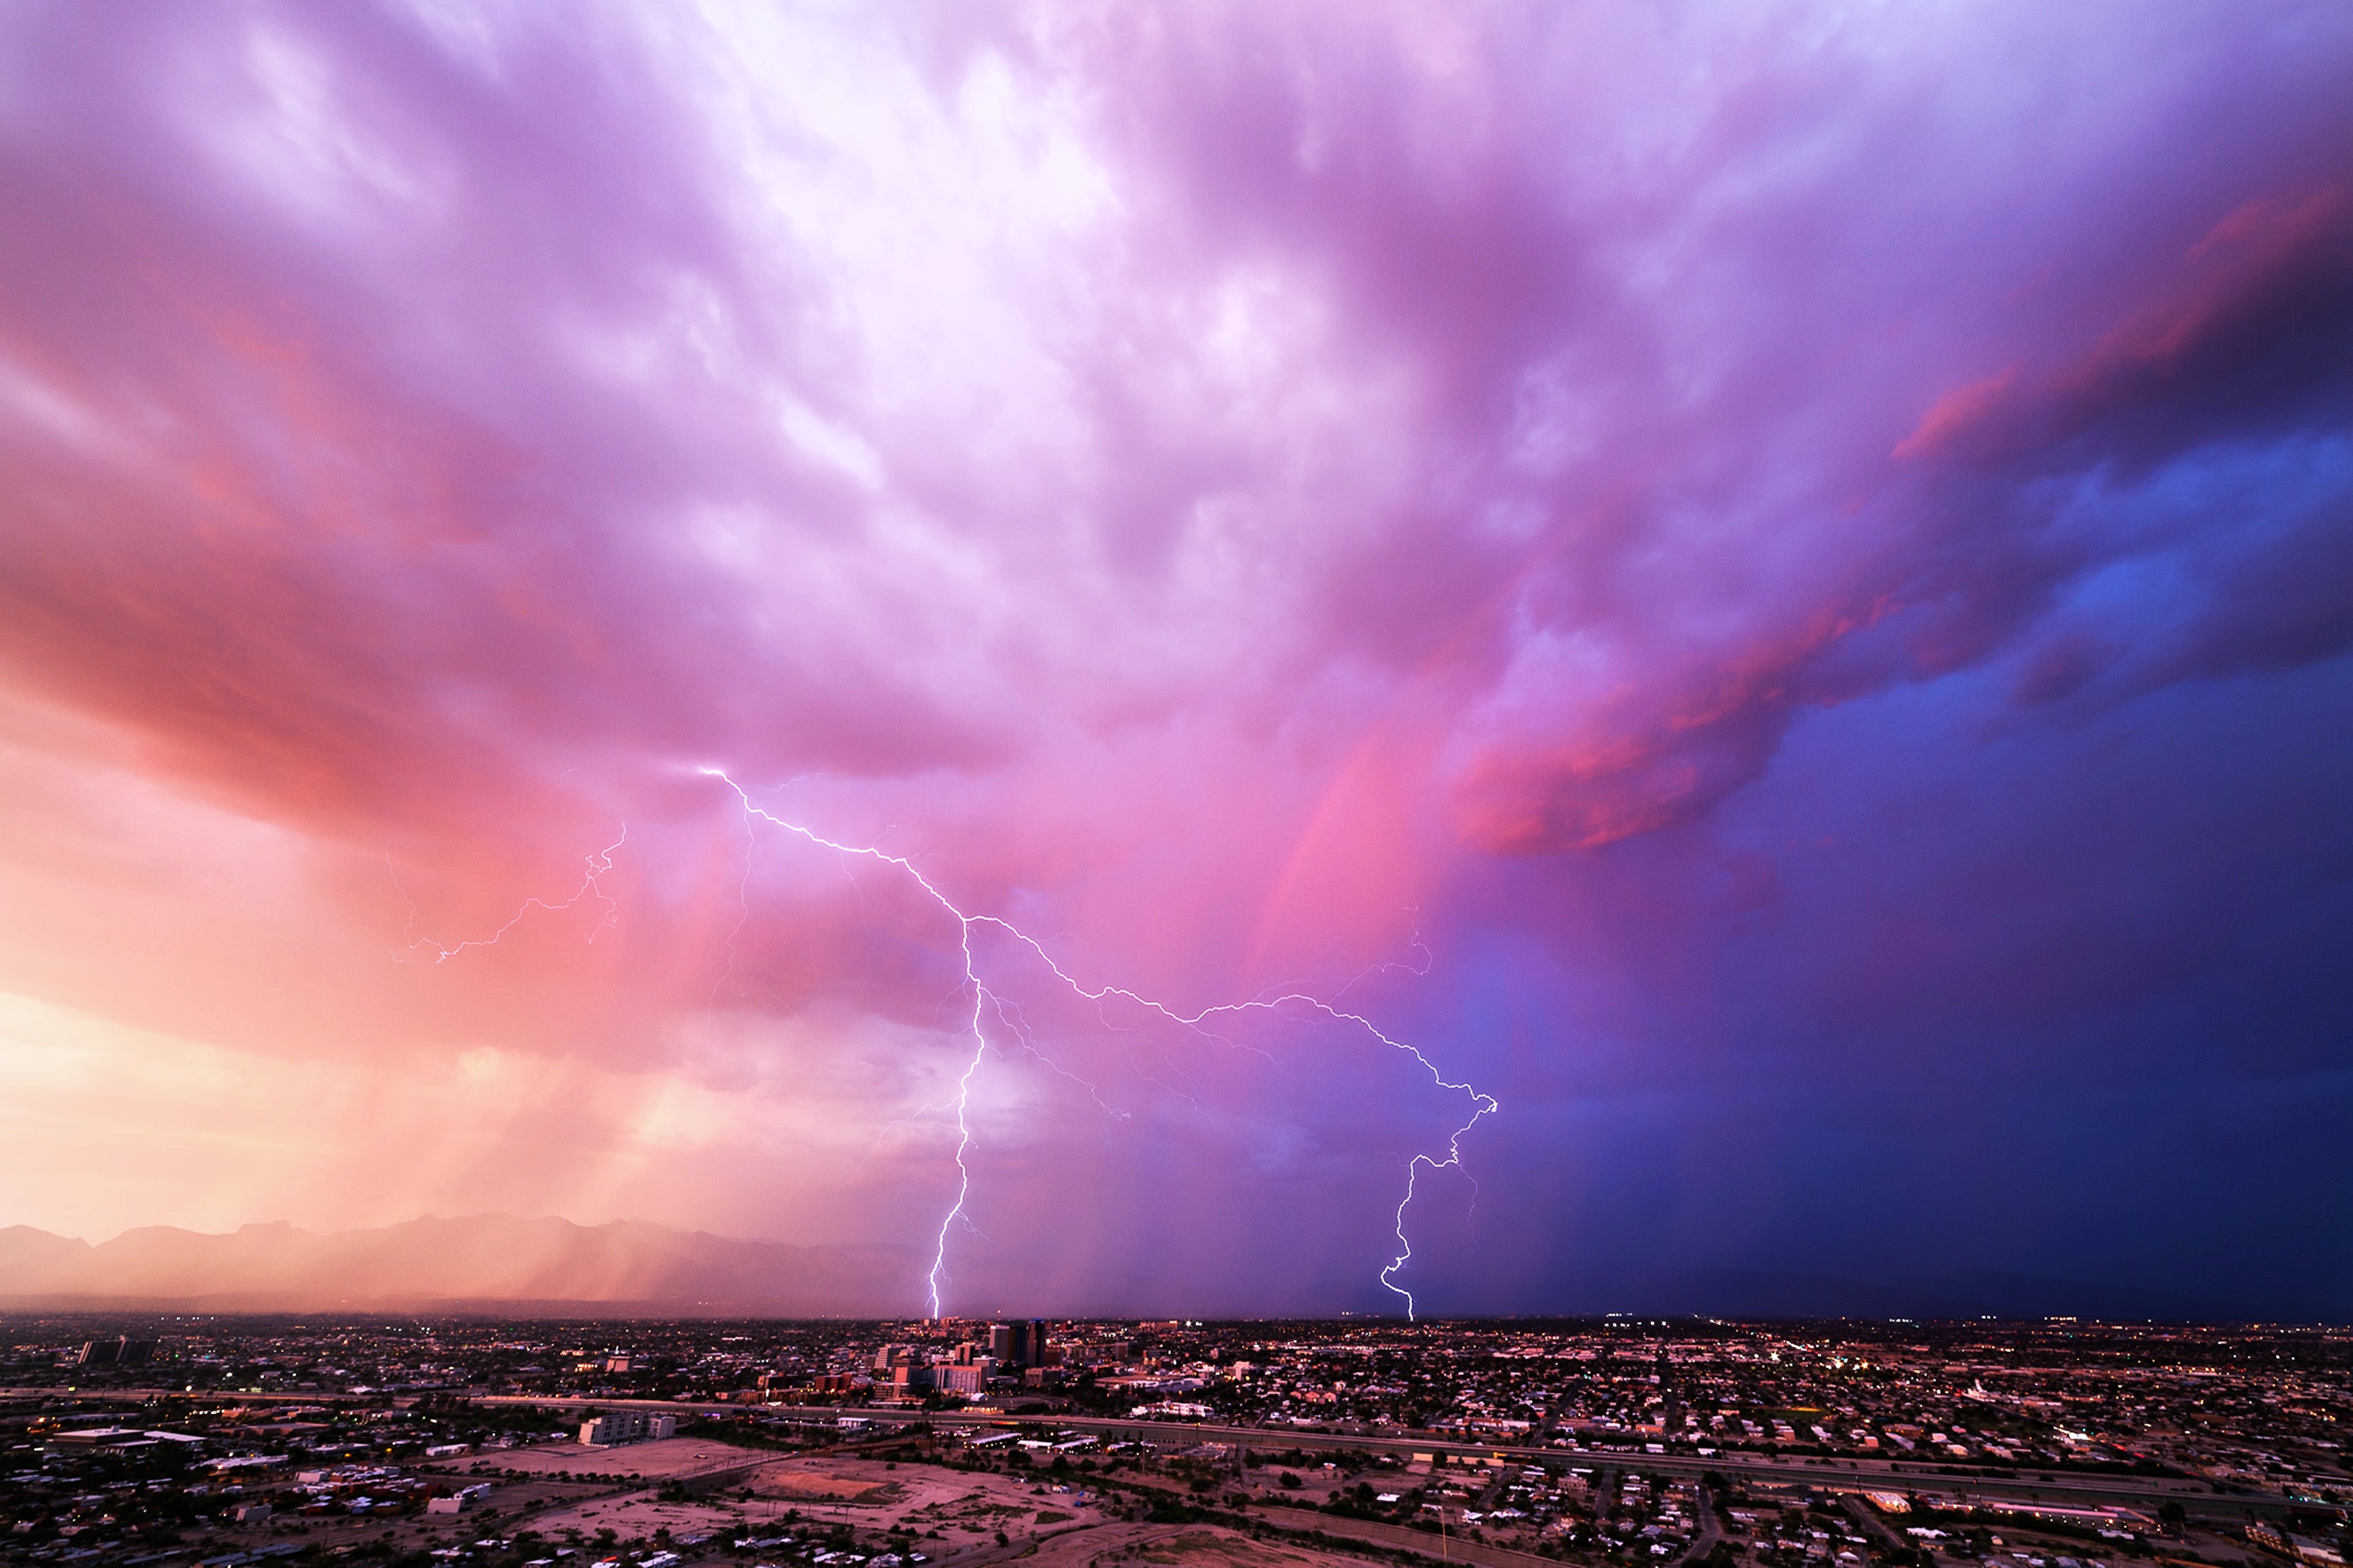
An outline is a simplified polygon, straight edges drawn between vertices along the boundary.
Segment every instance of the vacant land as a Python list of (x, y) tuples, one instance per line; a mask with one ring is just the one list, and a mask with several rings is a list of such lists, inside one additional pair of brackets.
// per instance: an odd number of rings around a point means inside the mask
[(1047, 1568), (1109, 1568), (1114, 1564), (1160, 1565), (1173, 1568), (1366, 1568), (1363, 1561), (1288, 1543), (1260, 1540), (1218, 1527), (1126, 1525), (1093, 1531), (1045, 1542), (1029, 1561)]
[(586, 1479), (604, 1479), (637, 1477), (652, 1485), (756, 1462), (760, 1455), (744, 1448), (706, 1439), (681, 1437), (603, 1447), (567, 1443), (533, 1446), (452, 1462), (448, 1468), (455, 1471), (486, 1462), (493, 1468)]
[[(652, 1458), (615, 1475), (584, 1474), (578, 1463), (559, 1467), (565, 1480), (621, 1480), (622, 1489), (566, 1497), (548, 1483), (510, 1483), (493, 1499), (503, 1510), (519, 1507), (529, 1516), (514, 1521), (550, 1536), (611, 1530), (620, 1539), (649, 1538), (659, 1530), (676, 1537), (697, 1534), (759, 1536), (809, 1523), (845, 1523), (868, 1531), (903, 1527), (948, 1549), (992, 1540), (1001, 1531), (1013, 1537), (1091, 1525), (1106, 1518), (1102, 1509), (1075, 1491), (1009, 1477), (825, 1455), (773, 1459), (719, 1445), (690, 1445), (681, 1440), (613, 1451), (604, 1468), (624, 1454)], [(723, 1473), (724, 1484), (700, 1497), (663, 1497), (665, 1484)]]

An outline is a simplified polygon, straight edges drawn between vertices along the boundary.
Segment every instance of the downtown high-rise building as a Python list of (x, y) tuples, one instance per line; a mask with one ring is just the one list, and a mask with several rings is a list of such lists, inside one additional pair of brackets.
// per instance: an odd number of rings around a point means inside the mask
[(1048, 1347), (1047, 1325), (1043, 1319), (992, 1325), (989, 1331), (988, 1353), (1000, 1366), (1027, 1368), (1044, 1364)]

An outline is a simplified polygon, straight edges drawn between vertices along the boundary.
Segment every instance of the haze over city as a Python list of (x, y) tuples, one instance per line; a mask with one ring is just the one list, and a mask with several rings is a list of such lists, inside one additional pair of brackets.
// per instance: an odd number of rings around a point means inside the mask
[[(2353, 9), (2159, 3), (2123, 5), (82, 5), (25, 2), (0, 11), (0, 1306), (629, 1305), (742, 1316), (1441, 1317), (1616, 1312), (2345, 1321), (2353, 1300)], [(26, 1331), (16, 1381), (45, 1389), (104, 1325)]]

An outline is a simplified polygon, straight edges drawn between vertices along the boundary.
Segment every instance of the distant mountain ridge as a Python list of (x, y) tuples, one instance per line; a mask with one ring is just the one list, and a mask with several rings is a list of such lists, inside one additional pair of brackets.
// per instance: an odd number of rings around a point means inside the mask
[(36, 1310), (93, 1306), (181, 1307), (214, 1310), (314, 1310), (436, 1307), (637, 1310), (709, 1315), (894, 1316), (918, 1310), (922, 1298), (922, 1261), (911, 1248), (881, 1245), (809, 1246), (727, 1237), (633, 1220), (586, 1227), (561, 1218), (485, 1214), (454, 1218), (429, 1216), (389, 1226), (321, 1234), (281, 1223), (251, 1225), (220, 1236), (163, 1226), (135, 1228), (97, 1246), (23, 1226), (0, 1228), (0, 1306)]

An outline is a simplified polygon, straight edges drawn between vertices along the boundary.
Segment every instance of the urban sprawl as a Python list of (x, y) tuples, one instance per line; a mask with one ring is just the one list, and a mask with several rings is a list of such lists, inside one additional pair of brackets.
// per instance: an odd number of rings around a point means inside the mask
[(1668, 1568), (2165, 1568), (2295, 1563), (2345, 1568), (2353, 1488), (2342, 1446), (2353, 1430), (2353, 1331), (2073, 1322), (1386, 1321), (600, 1322), (179, 1317), (0, 1321), (0, 1561), (110, 1568), (786, 1568), (786, 1564), (1112, 1564), (1581, 1563)]

